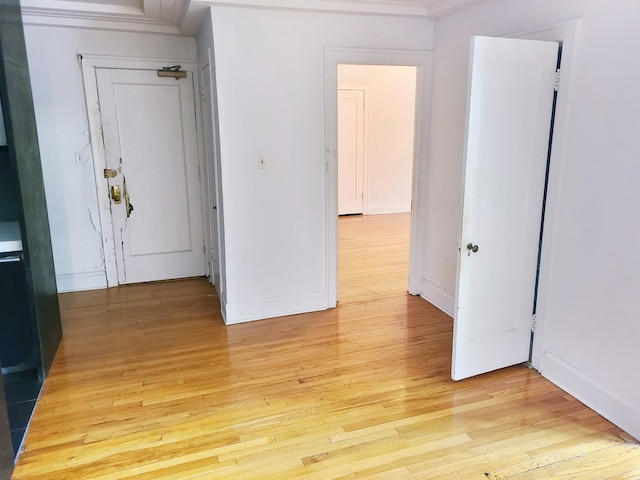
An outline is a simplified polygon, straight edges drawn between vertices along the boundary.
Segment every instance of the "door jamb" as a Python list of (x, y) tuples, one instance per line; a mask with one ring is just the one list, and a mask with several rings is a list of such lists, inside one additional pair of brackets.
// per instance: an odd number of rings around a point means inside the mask
[(557, 206), (560, 201), (561, 185), (568, 174), (562, 161), (566, 151), (568, 122), (567, 115), (571, 98), (571, 92), (568, 88), (572, 83), (575, 70), (576, 48), (582, 20), (575, 19), (566, 22), (504, 36), (508, 38), (519, 38), (533, 40), (541, 40), (562, 42), (562, 61), (560, 83), (555, 114), (553, 144), (550, 163), (551, 167), (547, 192), (545, 216), (545, 225), (540, 266), (535, 332), (531, 349), (531, 366), (541, 372), (543, 368), (544, 353), (548, 342), (545, 336), (547, 326), (545, 321), (549, 316), (549, 306), (547, 301), (549, 294), (553, 289), (553, 278), (546, 273), (555, 261), (554, 252), (551, 248), (556, 241), (556, 234), (560, 220)]
[(338, 294), (337, 273), (337, 254), (338, 242), (337, 223), (338, 219), (337, 180), (337, 64), (416, 66), (416, 103), (414, 129), (414, 144), (412, 190), (412, 208), (409, 265), (409, 294), (420, 294), (421, 267), (424, 220), (424, 193), (419, 189), (424, 183), (429, 144), (428, 125), (430, 102), (431, 52), (403, 50), (377, 50), (346, 48), (325, 47), (325, 165), (326, 225), (326, 276), (327, 308), (336, 307)]
[[(203, 212), (208, 214), (203, 215), (205, 248), (205, 271), (209, 279), (210, 283), (217, 287), (215, 280), (215, 273), (212, 264), (211, 258), (217, 247), (217, 244), (214, 248), (214, 240), (211, 234), (212, 230), (212, 222), (217, 221), (217, 216), (211, 212), (212, 205), (217, 203), (215, 200), (217, 189), (216, 183), (213, 179), (215, 175), (213, 166), (210, 161), (213, 157), (213, 152), (208, 152), (205, 128), (211, 121), (206, 114), (206, 110), (203, 109), (202, 119), (202, 127), (203, 131), (202, 140), (203, 155), (205, 159), (204, 164), (204, 169), (201, 176), (201, 190), (203, 193), (205, 209), (203, 207)], [(204, 91), (204, 70), (206, 67), (213, 68), (211, 60), (210, 49), (207, 49), (198, 59), (198, 77), (201, 83), (201, 88), (197, 96), (201, 105), (210, 94)], [(219, 257), (215, 259), (219, 262)], [(213, 134), (213, 129), (210, 133)]]
[(163, 59), (153, 59), (130, 57), (95, 55), (87, 55), (81, 54), (79, 58), (82, 70), (85, 96), (87, 108), (90, 140), (94, 171), (99, 218), (100, 233), (102, 241), (102, 255), (105, 272), (107, 287), (114, 287), (119, 285), (116, 263), (115, 241), (112, 227), (110, 201), (107, 183), (104, 178), (103, 173), (106, 163), (105, 150), (102, 128), (96, 70), (98, 68), (113, 69), (158, 70), (169, 65), (181, 64), (183, 70), (191, 71), (194, 84), (194, 97), (196, 112), (196, 128), (199, 171), (203, 169), (201, 138), (198, 121), (201, 117), (199, 97), (199, 74), (197, 61), (189, 60)]
[[(214, 248), (213, 242), (217, 242), (217, 253), (218, 279), (214, 278), (216, 272), (211, 272), (213, 278), (211, 281), (216, 289), (221, 303), (221, 311), (225, 317), (226, 293), (226, 269), (224, 223), (224, 206), (222, 194), (220, 153), (217, 122), (217, 106), (215, 79), (215, 67), (213, 51), (210, 47), (201, 55), (198, 63), (199, 73), (203, 74), (204, 69), (208, 64), (210, 79), (210, 91), (204, 92), (206, 102), (210, 102), (212, 117), (207, 119), (212, 132), (202, 133), (201, 138), (204, 166), (203, 206), (204, 220), (210, 223), (217, 222), (217, 239), (210, 238), (209, 248)], [(206, 151), (206, 138), (208, 134), (212, 135), (213, 152)], [(202, 114), (202, 129), (207, 125), (204, 120), (208, 113), (203, 107)], [(216, 207), (215, 212), (211, 211), (212, 203), (215, 199)], [(205, 88), (203, 83), (200, 88)]]

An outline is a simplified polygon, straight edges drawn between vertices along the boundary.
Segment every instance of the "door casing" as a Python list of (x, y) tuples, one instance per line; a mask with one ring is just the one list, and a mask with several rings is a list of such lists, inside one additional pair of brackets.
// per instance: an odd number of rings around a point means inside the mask
[[(222, 313), (226, 316), (224, 308), (226, 304), (226, 278), (224, 212), (222, 192), (220, 155), (219, 140), (217, 124), (217, 104), (215, 82), (215, 68), (212, 49), (208, 48), (199, 58), (199, 67), (201, 76), (202, 100), (203, 106), (202, 115), (203, 141), (205, 158), (204, 167), (204, 181), (206, 186), (203, 194), (205, 199), (203, 211), (206, 230), (205, 239), (209, 269), (210, 281), (216, 288), (221, 301)], [(211, 259), (212, 254), (218, 259)], [(207, 82), (204, 75), (209, 77)]]
[(337, 93), (338, 89), (337, 72), (338, 64), (412, 66), (416, 67), (416, 101), (414, 132), (413, 174), (412, 185), (412, 210), (409, 264), (409, 294), (420, 294), (422, 247), (424, 224), (424, 192), (420, 191), (429, 151), (428, 123), (430, 105), (431, 52), (402, 50), (377, 50), (325, 47), (325, 180), (326, 202), (326, 275), (327, 308), (332, 308), (337, 305), (338, 287), (337, 281), (338, 263), (337, 255), (338, 243), (338, 175), (337, 152)]
[(567, 144), (569, 122), (567, 114), (571, 100), (571, 92), (569, 87), (575, 74), (575, 54), (582, 21), (581, 18), (565, 22), (527, 31), (514, 33), (505, 37), (536, 40), (557, 41), (562, 43), (562, 62), (559, 87), (555, 114), (553, 140), (550, 161), (551, 166), (546, 201), (545, 220), (543, 246), (540, 263), (539, 284), (537, 298), (536, 322), (531, 354), (531, 364), (537, 371), (543, 371), (544, 354), (548, 344), (552, 339), (545, 336), (545, 327), (548, 316), (547, 312), (549, 307), (547, 300), (549, 291), (554, 288), (547, 271), (556, 260), (548, 246), (555, 244), (557, 225), (561, 222), (557, 206), (560, 202), (564, 178), (569, 175), (562, 160), (565, 155)]
[[(198, 64), (192, 60), (170, 59), (152, 59), (112, 56), (92, 55), (80, 55), (88, 114), (89, 131), (94, 168), (95, 183), (100, 221), (100, 227), (103, 250), (104, 264), (107, 287), (118, 286), (118, 277), (115, 252), (116, 244), (111, 224), (111, 214), (109, 192), (102, 172), (106, 164), (104, 143), (101, 132), (101, 116), (99, 108), (99, 100), (96, 72), (96, 68), (116, 69), (149, 70), (158, 70), (169, 65), (181, 65), (182, 69), (191, 72), (193, 76), (195, 92), (200, 92)], [(199, 170), (203, 170), (203, 152), (201, 136), (197, 130), (197, 144)], [(195, 101), (196, 115), (196, 128), (198, 129), (201, 117), (200, 102)], [(203, 192), (205, 193), (204, 176), (200, 175), (201, 193), (201, 208), (205, 204)]]

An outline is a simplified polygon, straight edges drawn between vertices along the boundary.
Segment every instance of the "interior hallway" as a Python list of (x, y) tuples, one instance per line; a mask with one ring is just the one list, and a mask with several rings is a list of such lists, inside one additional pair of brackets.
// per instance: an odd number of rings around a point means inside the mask
[(338, 276), (339, 302), (343, 304), (378, 300), (382, 298), (403, 296), (407, 295), (408, 277), (410, 222), (411, 213), (396, 214), (340, 216), (338, 226), (339, 245), (338, 266)]
[(408, 235), (397, 233), (408, 226), (408, 215), (340, 218), (340, 303), (337, 309), (224, 327), (216, 294), (204, 278), (63, 294), (61, 300), (64, 337), (34, 417), (13, 478), (22, 479), (226, 478), (241, 479), (343, 478), (424, 479), (429, 478), (465, 480), (550, 478), (569, 471), (568, 479), (640, 478), (640, 452), (617, 428), (525, 366), (517, 366), (456, 383), (450, 380), (452, 319), (419, 298), (406, 295)]

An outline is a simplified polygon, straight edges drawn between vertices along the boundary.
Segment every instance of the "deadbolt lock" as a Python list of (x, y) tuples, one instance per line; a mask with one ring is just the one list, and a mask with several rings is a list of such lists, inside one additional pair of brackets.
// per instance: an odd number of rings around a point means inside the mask
[(115, 204), (121, 204), (122, 200), (121, 189), (119, 185), (114, 185), (112, 186), (111, 187), (111, 197)]

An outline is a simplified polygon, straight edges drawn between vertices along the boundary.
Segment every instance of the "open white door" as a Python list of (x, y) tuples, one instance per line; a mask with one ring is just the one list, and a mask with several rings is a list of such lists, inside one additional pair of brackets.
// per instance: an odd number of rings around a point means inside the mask
[(474, 37), (472, 41), (468, 109), (462, 231), (460, 242), (454, 330), (452, 378), (458, 380), (528, 360), (544, 187), (559, 45), (555, 42), (483, 37)]

